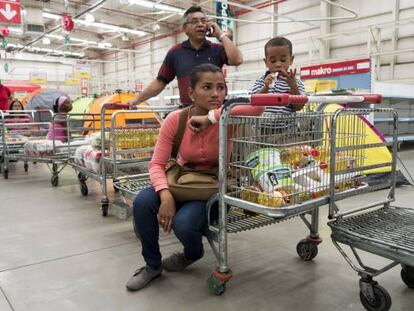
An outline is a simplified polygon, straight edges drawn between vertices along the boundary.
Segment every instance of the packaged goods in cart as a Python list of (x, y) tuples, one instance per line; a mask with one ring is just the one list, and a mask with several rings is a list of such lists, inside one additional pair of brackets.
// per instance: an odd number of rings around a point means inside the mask
[[(33, 140), (25, 143), (24, 148), (24, 154), (27, 156), (49, 156), (54, 154), (54, 148), (53, 141), (47, 140)], [(63, 143), (59, 141), (55, 141), (55, 147), (63, 145)]]

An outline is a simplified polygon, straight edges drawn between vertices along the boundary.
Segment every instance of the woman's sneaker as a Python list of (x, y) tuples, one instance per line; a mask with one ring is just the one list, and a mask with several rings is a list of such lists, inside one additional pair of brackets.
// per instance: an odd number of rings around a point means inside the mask
[(170, 256), (163, 260), (162, 261), (162, 268), (169, 272), (178, 272), (184, 270), (185, 268), (193, 263), (198, 260), (192, 260), (185, 258), (184, 253), (174, 253), (174, 254)]
[(134, 275), (129, 279), (126, 285), (126, 288), (130, 291), (135, 291), (139, 290), (143, 288), (154, 279), (160, 276), (162, 272), (162, 267), (159, 268), (155, 270), (149, 267), (150, 266), (145, 266), (135, 271)]

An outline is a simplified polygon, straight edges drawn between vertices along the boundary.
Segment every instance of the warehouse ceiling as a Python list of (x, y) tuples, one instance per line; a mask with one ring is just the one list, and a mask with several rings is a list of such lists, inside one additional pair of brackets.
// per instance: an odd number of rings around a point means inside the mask
[[(24, 52), (53, 56), (68, 57), (88, 59), (99, 59), (109, 51), (133, 51), (135, 45), (150, 38), (179, 31), (182, 14), (191, 4), (200, 4), (207, 13), (215, 14), (215, 1), (179, 1), (169, 0), (165, 1), (147, 0), (21, 0), (23, 25), (17, 27), (12, 25), (8, 26), (10, 33), (8, 39), (7, 51), (13, 54)], [(63, 15), (69, 15), (73, 18), (74, 24), (73, 30), (69, 32), (62, 30), (61, 21)]]

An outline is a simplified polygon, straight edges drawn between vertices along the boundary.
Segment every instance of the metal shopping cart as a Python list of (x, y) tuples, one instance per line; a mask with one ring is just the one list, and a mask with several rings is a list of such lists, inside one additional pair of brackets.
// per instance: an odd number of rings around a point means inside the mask
[[(2, 131), (2, 154), (4, 170), (3, 173), (5, 179), (9, 178), (9, 166), (11, 161), (20, 161), (24, 162), (24, 170), (28, 171), (28, 162), (37, 163), (46, 163), (52, 173), (51, 182), (53, 186), (58, 186), (58, 175), (65, 165), (68, 157), (65, 146), (59, 141), (58, 137), (53, 137), (50, 141), (46, 137), (50, 126), (54, 127), (56, 119), (54, 114), (49, 110), (30, 110), (26, 111), (9, 111), (5, 113), (1, 112), (1, 120), (5, 120), (1, 123)], [(40, 115), (48, 115), (51, 122), (39, 122), (34, 120), (38, 120)]]
[(127, 187), (128, 181), (135, 176), (146, 175), (147, 169), (147, 164), (151, 157), (154, 145), (158, 136), (158, 130), (164, 114), (176, 109), (176, 106), (138, 106), (133, 110), (126, 110), (129, 105), (121, 104), (103, 104), (100, 117), (100, 152), (101, 156), (98, 164), (97, 169), (92, 170), (72, 161), (71, 164), (77, 173), (80, 184), (81, 194), (88, 195), (88, 187), (85, 181), (90, 178), (100, 183), (102, 187), (102, 215), (107, 216), (109, 201), (107, 189), (107, 179), (112, 179), (114, 189), (124, 191)]
[[(321, 242), (318, 231), (319, 207), (329, 202), (329, 189), (332, 187), (336, 193), (349, 196), (364, 188), (358, 172), (351, 170), (362, 165), (364, 157), (364, 148), (351, 148), (340, 152), (330, 149), (330, 143), (333, 138), (329, 125), (333, 114), (322, 112), (299, 113), (291, 115), (263, 115), (259, 117), (231, 115), (231, 109), (237, 105), (278, 106), (299, 103), (315, 102), (324, 103), (348, 103), (377, 102), (382, 97), (373, 95), (361, 96), (293, 96), (286, 94), (257, 94), (250, 98), (229, 100), (223, 109), (220, 117), (219, 186), (219, 193), (217, 197), (219, 204), (218, 220), (213, 218), (214, 199), (208, 202), (208, 238), (218, 262), (218, 266), (208, 278), (208, 289), (214, 295), (222, 294), (225, 290), (227, 281), (233, 276), (227, 262), (227, 234), (245, 231), (273, 224), (299, 216), (311, 232), (308, 237), (299, 241), (296, 248), (298, 255), (304, 260), (312, 260), (318, 253), (317, 245)], [(364, 134), (342, 133), (350, 145), (361, 145)]]
[[(336, 192), (332, 184), (330, 188), (329, 218), (331, 219), (328, 223), (332, 231), (331, 237), (335, 246), (348, 263), (360, 276), (360, 299), (363, 306), (368, 310), (389, 310), (391, 306), (391, 298), (386, 289), (379, 285), (373, 278), (386, 271), (398, 265), (402, 265), (401, 276), (404, 283), (410, 288), (414, 288), (414, 209), (393, 206), (392, 203), (395, 199), (396, 173), (396, 163), (398, 143), (397, 135), (398, 115), (394, 109), (372, 109), (368, 111), (357, 109), (336, 111), (331, 121), (332, 138), (331, 143), (331, 152), (335, 153), (360, 148), (376, 148), (385, 146), (386, 142), (379, 144), (373, 144), (364, 140), (361, 145), (353, 146), (347, 143), (343, 137), (348, 133), (343, 133), (337, 130), (345, 122), (354, 116), (366, 112), (377, 112), (388, 113), (393, 121), (393, 131), (392, 158), (390, 162), (382, 164), (391, 168), (391, 176), (377, 187), (383, 188), (388, 187), (388, 194), (381, 200), (371, 202), (365, 205), (347, 210), (337, 204), (337, 200), (341, 198), (342, 194)], [(393, 261), (384, 267), (379, 269), (364, 264), (358, 250), (365, 251)], [(359, 167), (346, 171), (356, 173), (373, 168), (364, 164)], [(356, 135), (357, 129), (356, 123), (346, 129), (352, 135)], [(355, 260), (343, 249), (344, 244), (350, 248)], [(330, 167), (337, 167), (336, 158), (330, 158)], [(331, 178), (339, 173), (338, 170), (332, 170), (330, 174)], [(376, 190), (367, 186), (364, 191)]]

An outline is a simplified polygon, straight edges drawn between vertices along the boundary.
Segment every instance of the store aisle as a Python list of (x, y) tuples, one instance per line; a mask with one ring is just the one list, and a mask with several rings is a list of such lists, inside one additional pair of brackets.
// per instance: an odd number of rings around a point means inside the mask
[[(110, 216), (104, 219), (99, 211), (100, 193), (99, 187), (90, 182), (89, 197), (83, 197), (80, 193), (75, 174), (69, 167), (63, 170), (58, 188), (51, 187), (49, 172), (43, 164), (30, 165), (29, 172), (25, 173), (20, 162), (16, 169), (11, 170), (9, 180), (0, 179), (0, 310), (42, 310), (239, 310), (275, 310), (338, 311), (363, 310), (358, 297), (358, 278), (329, 241), (329, 231), (326, 225), (326, 207), (323, 208), (321, 234), (324, 240), (314, 261), (305, 263), (297, 258), (295, 248), (298, 241), (306, 235), (305, 228), (299, 219), (260, 229), (230, 236), (229, 258), (234, 277), (228, 284), (226, 293), (220, 297), (209, 296), (205, 280), (216, 263), (207, 241), (205, 257), (182, 273), (165, 273), (149, 287), (139, 292), (131, 293), (126, 291), (125, 284), (134, 270), (142, 265), (143, 261), (139, 255), (139, 243), (134, 236), (131, 221), (122, 221)], [(400, 270), (395, 268), (376, 279), (388, 290), (393, 300), (392, 310), (409, 310), (414, 303), (414, 291), (407, 288), (400, 279)], [(413, 188), (405, 185), (397, 190), (398, 205), (411, 206), (414, 199)], [(179, 242), (171, 235), (164, 235), (160, 238), (163, 254), (168, 255), (179, 249)], [(414, 177), (414, 147), (401, 150), (400, 155)], [(378, 193), (345, 202), (350, 206), (377, 197)], [(384, 261), (369, 255), (369, 262), (376, 264)]]

